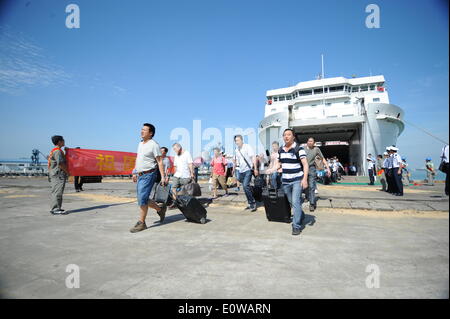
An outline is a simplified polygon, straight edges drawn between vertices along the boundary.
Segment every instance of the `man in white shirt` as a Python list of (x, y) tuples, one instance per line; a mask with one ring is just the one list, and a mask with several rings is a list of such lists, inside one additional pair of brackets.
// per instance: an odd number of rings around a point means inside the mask
[(256, 157), (254, 152), (252, 148), (249, 144), (244, 144), (242, 135), (235, 135), (234, 140), (236, 145), (234, 162), (236, 167), (238, 171), (239, 182), (242, 183), (247, 200), (249, 206), (245, 209), (249, 209), (253, 212), (257, 210), (256, 203), (251, 190), (250, 184), (252, 176), (252, 171), (253, 167), (255, 176), (259, 176), (259, 168), (256, 162)]
[(403, 196), (403, 192), (402, 173), (403, 163), (400, 155), (398, 152), (398, 148), (394, 146), (393, 145), (390, 149), (392, 155), (391, 164), (395, 187), (393, 188), (395, 189), (393, 195), (398, 196)]
[(368, 172), (370, 183), (369, 181), (368, 185), (374, 185), (374, 178), (375, 168), (375, 164), (371, 155), (370, 153), (367, 158), (366, 157), (368, 168)]
[(174, 160), (175, 173), (172, 180), (172, 187), (177, 195), (177, 189), (189, 183), (194, 180), (195, 176), (194, 175), (194, 170), (192, 156), (188, 151), (183, 149), (179, 143), (175, 143), (172, 147), (175, 153)]
[(138, 204), (140, 207), (140, 216), (139, 220), (134, 227), (130, 229), (130, 232), (135, 233), (147, 229), (145, 221), (149, 206), (157, 211), (161, 224), (165, 218), (166, 206), (159, 207), (153, 200), (149, 199), (151, 191), (155, 183), (157, 175), (157, 169), (160, 172), (163, 185), (166, 179), (161, 154), (160, 147), (157, 142), (152, 139), (155, 133), (155, 128), (152, 124), (144, 123), (141, 131), (141, 136), (142, 140), (138, 146), (136, 161), (134, 170), (133, 171), (133, 182), (137, 183), (137, 196)]

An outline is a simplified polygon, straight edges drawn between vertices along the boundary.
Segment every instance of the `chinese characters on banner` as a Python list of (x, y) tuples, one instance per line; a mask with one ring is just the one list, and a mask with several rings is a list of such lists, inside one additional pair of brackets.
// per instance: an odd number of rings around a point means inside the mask
[[(136, 153), (115, 151), (84, 149), (76, 149), (70, 148), (66, 150), (66, 157), (69, 171), (71, 176), (95, 176), (118, 175), (131, 175), (134, 168), (137, 154)], [(173, 174), (173, 157), (168, 157), (172, 167), (169, 171), (169, 173)]]
[(90, 176), (113, 175), (130, 175), (135, 166), (136, 153), (113, 151), (82, 149), (73, 149), (71, 148), (66, 150), (66, 157), (69, 171), (71, 176)]

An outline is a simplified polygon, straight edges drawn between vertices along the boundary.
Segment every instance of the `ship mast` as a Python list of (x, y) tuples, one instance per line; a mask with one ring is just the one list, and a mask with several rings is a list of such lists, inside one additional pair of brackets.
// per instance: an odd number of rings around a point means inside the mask
[(325, 94), (324, 87), (324, 81), (323, 83), (324, 77), (324, 63), (323, 54), (321, 54), (321, 78), (323, 85), (323, 89), (322, 93), (323, 99), (322, 103), (323, 105), (323, 113), (325, 112), (325, 108), (324, 95)]

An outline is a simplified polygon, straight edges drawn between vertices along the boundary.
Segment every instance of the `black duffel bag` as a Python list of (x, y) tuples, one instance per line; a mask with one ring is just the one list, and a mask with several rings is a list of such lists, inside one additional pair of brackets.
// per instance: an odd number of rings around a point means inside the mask
[(202, 195), (201, 190), (201, 188), (199, 184), (194, 182), (190, 182), (182, 187), (180, 193), (182, 195), (196, 196), (200, 196)]

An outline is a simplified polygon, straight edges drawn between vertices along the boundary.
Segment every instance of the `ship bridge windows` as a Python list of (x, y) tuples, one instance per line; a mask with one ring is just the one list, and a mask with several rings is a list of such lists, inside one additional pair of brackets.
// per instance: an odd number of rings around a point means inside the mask
[(352, 92), (358, 92), (359, 91), (359, 87), (357, 86), (353, 86), (352, 88)]
[(278, 97), (276, 96), (273, 98), (274, 102), (277, 102), (278, 101)]
[(369, 86), (370, 90), (375, 90), (375, 84), (373, 84)]
[(363, 85), (361, 86), (360, 87), (360, 92), (368, 91), (368, 85)]
[(290, 95), (286, 95), (286, 100), (291, 100), (292, 98), (292, 96)]
[(331, 86), (333, 87), (329, 87), (329, 91), (330, 93), (333, 92), (339, 92), (344, 90), (344, 86)]
[(285, 101), (285, 96), (279, 96), (279, 101)]
[(323, 94), (323, 88), (317, 88), (319, 89), (314, 89), (314, 94)]
[(312, 90), (301, 90), (303, 91), (299, 91), (299, 95), (302, 96), (312, 95)]

